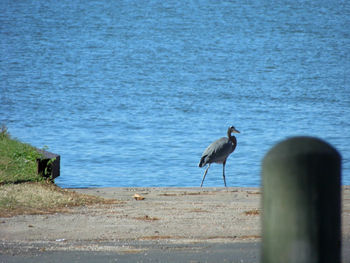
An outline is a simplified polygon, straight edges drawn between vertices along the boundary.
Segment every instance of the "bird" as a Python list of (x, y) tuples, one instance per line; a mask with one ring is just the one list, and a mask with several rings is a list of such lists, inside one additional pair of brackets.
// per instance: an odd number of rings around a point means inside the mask
[(200, 168), (208, 164), (208, 166), (205, 171), (203, 177), (200, 188), (202, 187), (206, 175), (211, 164), (212, 163), (223, 163), (223, 177), (225, 188), (226, 186), (225, 171), (225, 167), (226, 161), (228, 157), (235, 149), (237, 145), (237, 140), (235, 136), (231, 135), (231, 133), (240, 133), (234, 126), (230, 126), (227, 131), (227, 137), (223, 137), (215, 141), (208, 146), (203, 153), (200, 160), (199, 165)]

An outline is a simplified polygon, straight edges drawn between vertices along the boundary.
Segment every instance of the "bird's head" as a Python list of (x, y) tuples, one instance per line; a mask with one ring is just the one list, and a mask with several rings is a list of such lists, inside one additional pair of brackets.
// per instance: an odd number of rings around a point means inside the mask
[(234, 126), (230, 126), (232, 127), (229, 127), (229, 131), (230, 135), (232, 133), (240, 133)]

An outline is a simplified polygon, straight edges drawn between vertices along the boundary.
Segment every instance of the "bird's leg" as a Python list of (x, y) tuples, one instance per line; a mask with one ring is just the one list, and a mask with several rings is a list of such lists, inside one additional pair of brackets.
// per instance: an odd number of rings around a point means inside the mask
[(223, 163), (223, 178), (225, 187), (227, 187), (225, 177), (225, 169), (226, 159)]
[(201, 187), (202, 187), (205, 177), (210, 166), (210, 163), (205, 171), (201, 184), (200, 188)]

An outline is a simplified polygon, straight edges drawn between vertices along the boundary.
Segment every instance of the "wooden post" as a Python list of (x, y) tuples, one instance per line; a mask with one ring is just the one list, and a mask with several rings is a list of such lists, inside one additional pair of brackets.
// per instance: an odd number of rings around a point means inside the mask
[(340, 189), (341, 181), (341, 156), (332, 146), (319, 139), (310, 137), (296, 137), (284, 141), (278, 144), (269, 151), (263, 159), (262, 170), (262, 207), (263, 211), (262, 218), (262, 258), (261, 262), (266, 263), (283, 262), (288, 263), (295, 262), (302, 263), (325, 262), (341, 263), (341, 193)]

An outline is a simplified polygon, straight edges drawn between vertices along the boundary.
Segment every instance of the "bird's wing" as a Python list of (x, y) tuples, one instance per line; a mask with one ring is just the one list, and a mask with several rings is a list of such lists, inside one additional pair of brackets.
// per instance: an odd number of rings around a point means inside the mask
[(215, 141), (207, 147), (205, 151), (203, 152), (199, 166), (201, 167), (208, 163), (217, 162), (222, 162), (233, 152), (234, 148), (233, 144), (232, 143), (228, 138), (224, 137), (221, 138)]

